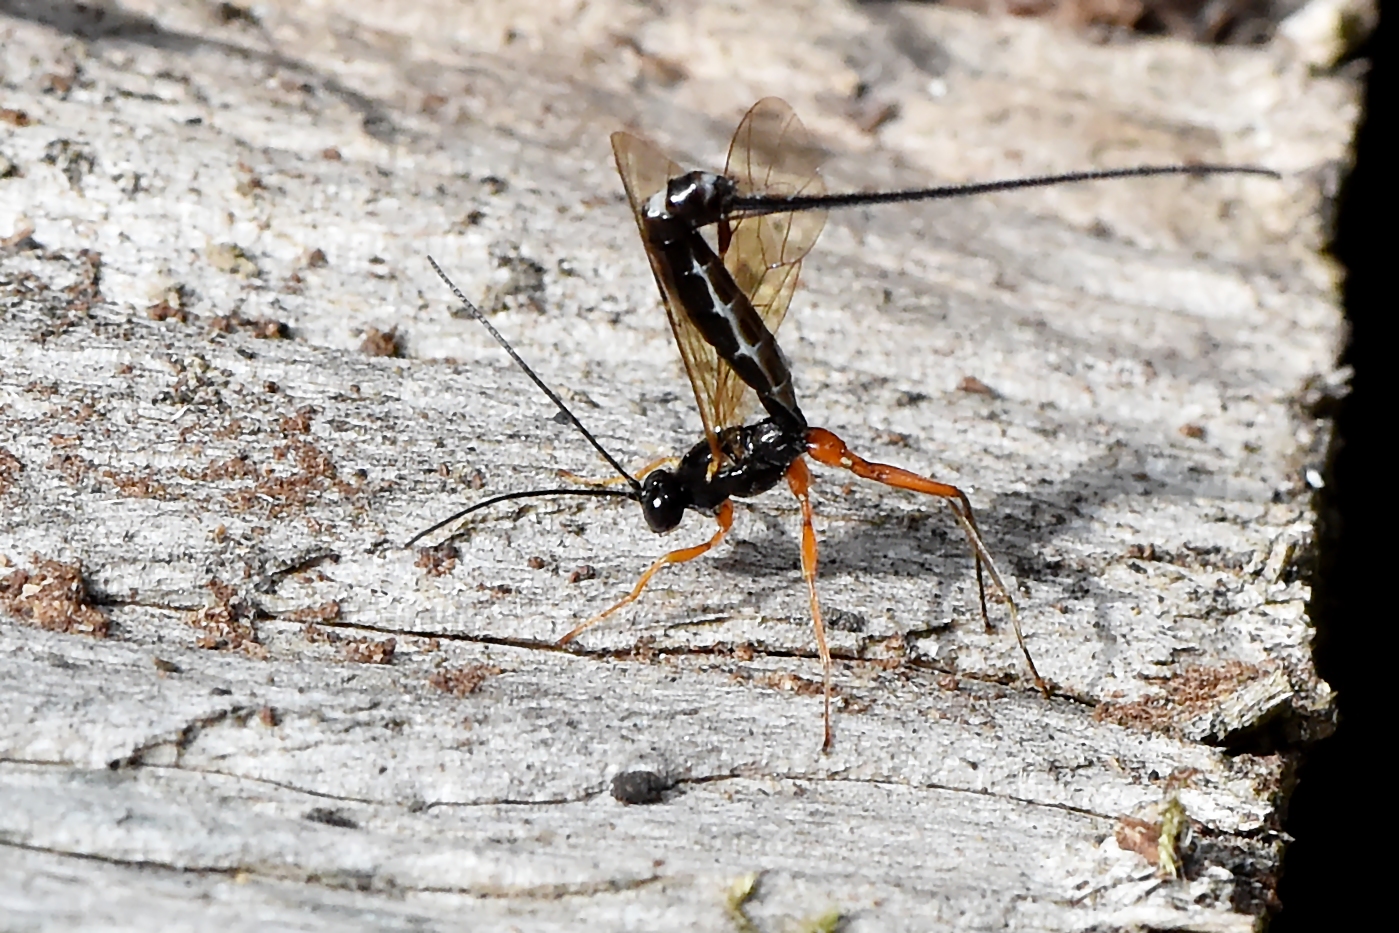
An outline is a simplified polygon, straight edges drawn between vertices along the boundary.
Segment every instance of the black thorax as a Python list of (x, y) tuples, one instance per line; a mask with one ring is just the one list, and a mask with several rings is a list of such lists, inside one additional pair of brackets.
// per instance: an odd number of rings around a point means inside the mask
[(714, 453), (707, 439), (695, 444), (681, 460), (674, 471), (659, 469), (647, 475), (641, 495), (643, 514), (652, 530), (660, 532), (671, 530), (678, 525), (686, 508), (712, 512), (729, 499), (753, 497), (769, 490), (782, 480), (790, 466), (806, 451), (805, 430), (792, 430), (770, 418), (755, 424), (728, 428), (718, 434), (720, 450), (726, 461), (711, 473)]

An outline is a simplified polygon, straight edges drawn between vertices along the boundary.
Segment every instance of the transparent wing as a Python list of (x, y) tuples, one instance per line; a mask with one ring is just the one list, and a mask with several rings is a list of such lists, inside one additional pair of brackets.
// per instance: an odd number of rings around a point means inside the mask
[[(726, 268), (759, 314), (768, 330), (775, 334), (782, 323), (799, 278), (800, 263), (822, 232), (827, 217), (823, 210), (772, 214), (732, 222), (723, 256)], [(827, 191), (818, 171), (826, 156), (786, 102), (771, 96), (758, 101), (741, 120), (730, 146), (725, 173), (736, 182), (740, 195), (821, 195)], [(721, 379), (720, 398), (731, 393), (725, 381), (738, 379), (730, 370)]]
[[(611, 137), (616, 164), (648, 255), (670, 324), (695, 396), (707, 438), (715, 452), (719, 450), (717, 434), (720, 429), (740, 423), (730, 420), (738, 406), (726, 397), (721, 398), (721, 388), (737, 380), (728, 366), (694, 326), (675, 295), (669, 278), (646, 242), (643, 213), (646, 200), (665, 187), (670, 179), (684, 173), (683, 169), (657, 149), (652, 143), (625, 132), (615, 132)], [(746, 388), (739, 381), (739, 390)]]

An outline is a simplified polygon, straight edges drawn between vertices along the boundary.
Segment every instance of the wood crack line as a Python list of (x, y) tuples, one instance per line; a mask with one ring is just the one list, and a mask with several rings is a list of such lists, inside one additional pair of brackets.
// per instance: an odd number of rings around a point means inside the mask
[(907, 789), (912, 791), (935, 790), (958, 794), (967, 794), (1026, 805), (1031, 807), (1044, 808), (1110, 822), (1115, 821), (1118, 817), (1067, 804), (1050, 802), (997, 793), (987, 790), (931, 783), (916, 784), (875, 778), (850, 778), (837, 775), (808, 775), (797, 773), (774, 773), (758, 777), (736, 774), (725, 774), (677, 779), (674, 784), (702, 784), (737, 779), (771, 779), (806, 782), (816, 784), (860, 784)]
[[(272, 787), (330, 802), (375, 807), (403, 808), (411, 812), (424, 812), (439, 808), (559, 806), (586, 802), (606, 794), (603, 788), (585, 790), (576, 795), (531, 799), (502, 798), (474, 801), (399, 802), (341, 796), (270, 779), (212, 769), (192, 768), (180, 765), (159, 765), (135, 764), (127, 767), (186, 774), (207, 775)], [(1039, 808), (1044, 808), (1111, 823), (1119, 817), (1067, 804), (1030, 799), (986, 790), (931, 783), (917, 784), (874, 778), (853, 778), (836, 775), (817, 775), (798, 773), (747, 774), (729, 772), (719, 774), (683, 777), (674, 780), (671, 786), (707, 784), (733, 780), (781, 780), (814, 784), (862, 784), (906, 789), (912, 791), (934, 790), (957, 794), (967, 794)], [(9, 764), (88, 770), (63, 762), (0, 758), (0, 765)], [(1224, 835), (1248, 838), (1253, 834), (1219, 831)], [(121, 761), (131, 761), (129, 756)]]
[[(733, 661), (733, 654), (724, 647), (689, 647), (648, 646), (643, 649), (634, 648), (590, 650), (582, 647), (560, 646), (556, 642), (479, 634), (448, 633), (376, 626), (363, 623), (330, 620), (317, 623), (320, 627), (405, 638), (435, 639), (443, 641), (541, 651), (592, 660), (636, 660), (642, 654), (666, 657), (716, 658)], [(903, 661), (907, 666), (920, 670), (952, 675), (962, 679), (994, 687), (1010, 686), (1004, 679), (993, 676), (977, 676), (945, 669), (916, 658)], [(755, 657), (807, 660), (816, 660), (820, 657), (814, 652), (754, 647)], [(856, 665), (883, 665), (886, 659), (861, 657), (832, 649), (832, 659)], [(1087, 696), (1055, 690), (1054, 697), (1090, 709), (1096, 708), (1097, 701)], [(290, 613), (268, 613), (268, 618), (279, 619)]]
[(165, 871), (178, 874), (227, 876), (239, 880), (251, 877), (275, 881), (295, 881), (329, 889), (352, 890), (367, 893), (425, 893), (450, 894), (483, 899), (521, 899), (554, 900), (562, 898), (628, 892), (668, 880), (664, 875), (652, 874), (641, 877), (515, 887), (485, 885), (478, 887), (423, 886), (399, 884), (390, 877), (379, 878), (374, 871), (336, 870), (321, 873), (313, 871), (267, 871), (248, 865), (218, 866), (186, 866), (150, 859), (131, 859), (30, 844), (0, 838), (0, 847), (88, 861), (125, 868)]
[[(722, 647), (700, 648), (649, 646), (643, 650), (634, 648), (591, 650), (581, 647), (561, 646), (552, 641), (480, 634), (449, 633), (381, 626), (337, 620), (323, 620), (315, 623), (323, 628), (402, 638), (414, 638), (546, 652), (593, 660), (634, 660), (641, 654), (669, 657), (686, 657), (732, 659), (732, 654)], [(204, 606), (182, 606), (94, 595), (94, 604), (106, 607), (136, 607), (183, 613), (196, 611)], [(1003, 679), (989, 676), (981, 677), (945, 669), (922, 659), (905, 659), (906, 665), (915, 669), (951, 675), (978, 683), (1002, 687), (1010, 686)], [(768, 648), (755, 649), (755, 657), (815, 660), (819, 656), (814, 652)], [(863, 657), (836, 650), (831, 651), (833, 659), (855, 665), (884, 664), (884, 659)], [(1054, 697), (1090, 709), (1097, 705), (1096, 700), (1087, 696), (1054, 689)], [(285, 622), (295, 611), (270, 611), (259, 609), (261, 618)], [(911, 635), (917, 636), (921, 630), (914, 630)]]

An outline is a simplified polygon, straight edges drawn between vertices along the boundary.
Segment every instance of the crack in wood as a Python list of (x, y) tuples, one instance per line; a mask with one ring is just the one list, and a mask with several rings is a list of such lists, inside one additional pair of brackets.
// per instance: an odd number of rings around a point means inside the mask
[(391, 878), (383, 879), (372, 871), (317, 872), (275, 871), (249, 864), (229, 866), (188, 866), (155, 860), (129, 859), (31, 844), (0, 838), (1, 847), (130, 868), (165, 871), (180, 874), (228, 876), (242, 881), (252, 878), (303, 883), (333, 889), (402, 894), (446, 894), (485, 899), (557, 900), (570, 897), (585, 897), (634, 891), (662, 882), (677, 880), (657, 873), (636, 878), (607, 879), (598, 881), (521, 886), (424, 886), (400, 884)]

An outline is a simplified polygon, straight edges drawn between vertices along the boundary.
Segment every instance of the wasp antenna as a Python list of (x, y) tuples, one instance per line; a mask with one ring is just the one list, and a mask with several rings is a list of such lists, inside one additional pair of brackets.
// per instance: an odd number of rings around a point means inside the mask
[[(630, 498), (638, 497), (642, 486), (600, 443), (565, 404), (556, 392), (552, 390), (520, 356), (483, 314), (450, 279), (432, 257), (428, 256), (428, 262), (474, 319), (478, 321), (503, 348), (523, 371), (558, 408), (563, 415), (577, 428), (584, 437), (627, 482), (631, 488), (631, 492), (625, 495)], [(429, 530), (434, 530), (481, 505), (461, 513)]]
[(812, 196), (779, 197), (759, 195), (732, 198), (729, 216), (737, 219), (787, 212), (943, 199), (1054, 185), (1121, 178), (1172, 175), (1193, 175), (1246, 174), (1281, 179), (1281, 174), (1271, 169), (1254, 166), (1199, 164), (1195, 165), (1144, 166), (1119, 169), (1085, 171), (1054, 175), (1036, 176), (979, 183), (960, 184), (893, 192), (855, 193)]
[(630, 490), (558, 488), (520, 491), (501, 494), (476, 503), (440, 521), (415, 535), (405, 543), (404, 547), (411, 547), (425, 537), (477, 511), (505, 501), (552, 496), (581, 496), (627, 498), (635, 500), (639, 495)]

